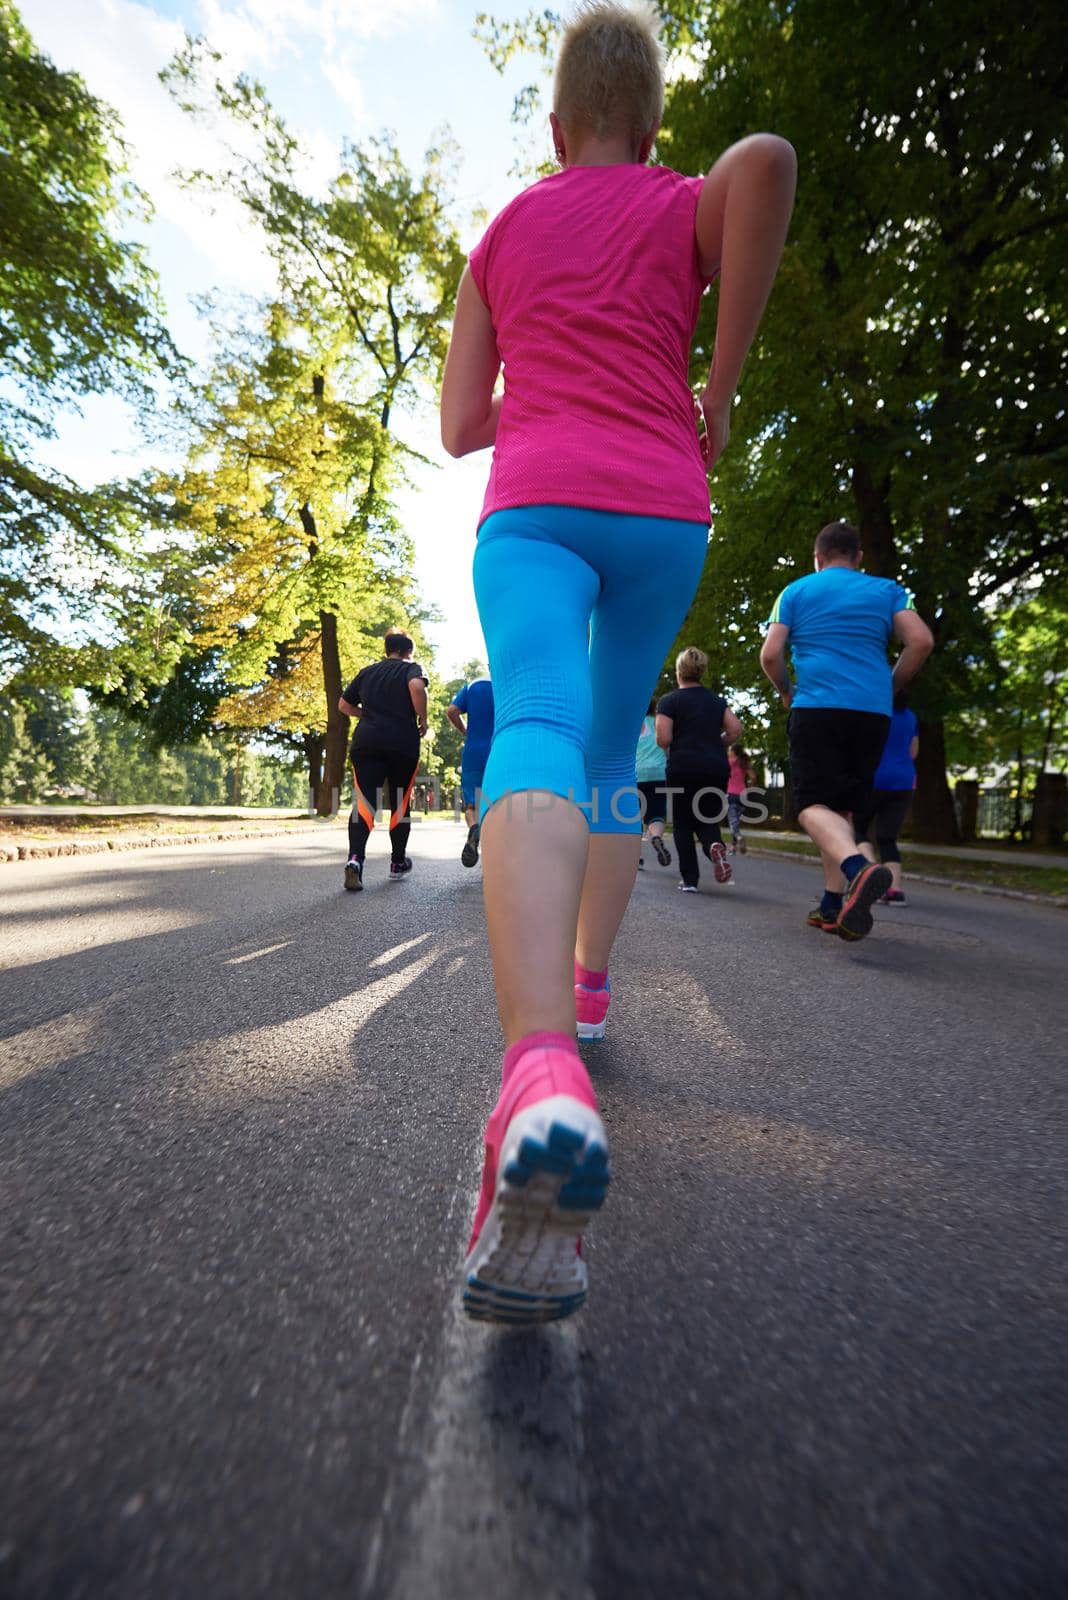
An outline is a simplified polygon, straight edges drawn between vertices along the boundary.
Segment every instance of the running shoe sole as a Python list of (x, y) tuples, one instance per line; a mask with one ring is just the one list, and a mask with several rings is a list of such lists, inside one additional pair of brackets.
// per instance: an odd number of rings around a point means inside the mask
[(671, 862), (671, 854), (660, 838), (654, 837), (651, 841), (654, 852), (660, 865), (664, 867), (670, 866)]
[(587, 1293), (587, 1268), (577, 1248), (578, 1236), (603, 1203), (610, 1178), (606, 1132), (596, 1111), (569, 1095), (553, 1095), (514, 1116), (501, 1149), (495, 1198), (478, 1237), (465, 1262), (463, 1304), (468, 1317), (479, 1321), (526, 1325), (558, 1320), (581, 1308)]
[(864, 938), (870, 933), (874, 924), (871, 907), (886, 891), (893, 881), (888, 867), (872, 864), (860, 871), (850, 885), (836, 924), (838, 936), (850, 942)]
[(465, 845), (461, 853), (461, 863), (466, 868), (472, 868), (477, 864), (479, 857), (479, 852), (478, 845), (473, 843), (469, 840)]
[(810, 917), (807, 920), (807, 925), (817, 929), (826, 933), (837, 934), (838, 930), (837, 925), (837, 921), (833, 918), (829, 919)]
[(607, 1017), (599, 1022), (590, 1022), (576, 1021), (576, 1035), (578, 1040), (586, 1042), (603, 1040), (606, 1033)]
[(344, 871), (344, 888), (348, 891), (359, 891), (363, 889), (362, 876), (359, 871), (350, 864), (347, 864)]
[(722, 885), (732, 880), (733, 870), (727, 858), (725, 848), (721, 844), (712, 846), (708, 857), (711, 860), (716, 881)]

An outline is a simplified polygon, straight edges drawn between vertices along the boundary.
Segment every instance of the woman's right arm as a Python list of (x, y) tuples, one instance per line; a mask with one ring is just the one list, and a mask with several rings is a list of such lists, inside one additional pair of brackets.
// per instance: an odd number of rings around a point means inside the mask
[(695, 232), (701, 269), (709, 278), (719, 272), (719, 297), (713, 361), (709, 381), (700, 399), (707, 430), (707, 463), (710, 468), (727, 443), (733, 396), (772, 287), (787, 234), (796, 188), (797, 166), (795, 150), (784, 138), (764, 133), (749, 136), (729, 148), (716, 162), (704, 180), (696, 211)]
[(451, 340), (445, 367), (440, 404), (441, 438), (447, 453), (459, 457), (494, 444), (502, 399), (493, 393), (501, 363), (490, 313), (482, 299), (469, 268), (465, 268), (460, 283)]

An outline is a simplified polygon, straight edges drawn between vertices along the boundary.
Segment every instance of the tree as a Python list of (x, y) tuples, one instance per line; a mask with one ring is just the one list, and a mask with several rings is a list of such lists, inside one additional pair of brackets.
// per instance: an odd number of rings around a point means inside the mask
[[(916, 687), (922, 738), (914, 829), (922, 838), (952, 838), (955, 825), (945, 774), (945, 724), (964, 713), (973, 660), (990, 655), (999, 609), (1037, 581), (1064, 573), (1068, 548), (1058, 491), (1065, 455), (1064, 352), (1051, 335), (1064, 325), (1065, 250), (1061, 106), (1066, 74), (1056, 9), (1041, 5), (1024, 26), (1005, 0), (940, 7), (931, 0), (907, 0), (889, 33), (878, 7), (843, 7), (830, 0), (669, 0), (662, 8), (674, 61), (658, 155), (682, 171), (704, 171), (727, 144), (763, 125), (791, 139), (799, 155), (799, 197), (780, 277), (742, 381), (730, 446), (716, 469), (710, 563), (685, 631), (710, 651), (722, 678), (737, 691), (761, 687), (756, 656), (763, 625), (777, 589), (810, 566), (812, 540), (820, 525), (844, 513), (860, 527), (868, 571), (904, 580), (936, 636), (938, 652)], [(694, 379), (704, 379), (711, 356), (715, 294), (707, 298), (694, 349)], [(521, 23), (517, 34), (497, 29), (495, 48), (505, 54), (529, 37)]]
[[(312, 195), (301, 183), (299, 145), (269, 104), (261, 86), (242, 76), (232, 85), (212, 76), (218, 59), (202, 41), (191, 41), (166, 75), (180, 101), (193, 115), (220, 116), (254, 140), (255, 155), (234, 149), (232, 165), (217, 174), (190, 173), (190, 180), (235, 195), (261, 226), (278, 273), (280, 295), (269, 313), (269, 340), (259, 369), (274, 408), (268, 421), (290, 435), (271, 505), (272, 539), (301, 540), (305, 559), (299, 583), (272, 591), (281, 613), (263, 617), (230, 646), (249, 660), (245, 681), (268, 685), (267, 663), (283, 647), (302, 660), (314, 630), (322, 673), (325, 720), (324, 762), (318, 798), (321, 813), (335, 805), (345, 770), (347, 722), (337, 707), (343, 683), (341, 602), (352, 607), (358, 586), (366, 592), (361, 619), (375, 609), (384, 569), (396, 588), (402, 575), (393, 558), (405, 549), (389, 498), (405, 455), (393, 428), (395, 411), (435, 389), (447, 346), (449, 321), (463, 262), (445, 179), (446, 151), (430, 151), (422, 175), (412, 177), (389, 140), (343, 148), (338, 173), (323, 196)], [(315, 600), (316, 615), (294, 602), (300, 585)], [(404, 597), (409, 617), (415, 601), (409, 584)], [(262, 477), (265, 455), (254, 459)]]
[(137, 507), (116, 485), (84, 489), (34, 459), (34, 444), (51, 436), (57, 409), (75, 407), (84, 395), (113, 391), (143, 410), (150, 404), (149, 379), (177, 368), (176, 354), (160, 319), (155, 279), (139, 245), (122, 235), (146, 215), (146, 199), (126, 177), (126, 156), (112, 111), (91, 95), (78, 75), (61, 72), (36, 50), (11, 0), (0, 0), (0, 674), (31, 668), (42, 678), (66, 676), (72, 654), (54, 638), (55, 622), (97, 622), (110, 601), (117, 606), (123, 570), (137, 535)]

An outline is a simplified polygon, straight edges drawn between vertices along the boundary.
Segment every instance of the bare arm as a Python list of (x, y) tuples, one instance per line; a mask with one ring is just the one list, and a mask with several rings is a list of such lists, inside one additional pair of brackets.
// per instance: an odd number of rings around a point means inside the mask
[(740, 740), (743, 733), (743, 725), (737, 716), (730, 709), (725, 709), (723, 717), (723, 743), (732, 744)]
[(914, 610), (904, 609), (895, 613), (893, 619), (893, 634), (904, 646), (893, 669), (892, 686), (895, 693), (902, 689), (915, 677), (933, 650), (934, 640), (931, 631)]
[(790, 630), (784, 623), (770, 623), (760, 654), (761, 667), (785, 706), (788, 710), (792, 699), (793, 689), (787, 668), (786, 649)]
[(769, 133), (751, 135), (730, 147), (716, 162), (704, 181), (696, 212), (695, 231), (701, 268), (707, 276), (720, 275), (714, 354), (709, 381), (700, 399), (707, 429), (707, 463), (711, 467), (728, 441), (731, 403), (747, 356), (763, 314), (779, 264), (793, 207), (797, 173), (796, 153), (788, 141)]
[(338, 701), (339, 710), (346, 716), (357, 719), (361, 716), (361, 707), (351, 705), (343, 696)]
[(466, 727), (462, 715), (459, 710), (455, 705), (450, 704), (446, 709), (446, 716), (449, 721), (463, 737), (466, 737)]
[(919, 736), (914, 736), (910, 744), (909, 751), (910, 758), (914, 763), (917, 759), (919, 748)]
[(664, 715), (657, 713), (655, 723), (657, 744), (664, 749), (669, 749), (673, 739), (673, 719)]
[(490, 313), (480, 295), (469, 268), (465, 268), (459, 287), (455, 316), (442, 386), (440, 409), (441, 438), (447, 452), (456, 458), (491, 445), (495, 439), (501, 401), (493, 392), (501, 363)]
[(428, 730), (427, 711), (428, 702), (426, 686), (421, 678), (412, 678), (408, 684), (409, 693), (416, 715), (421, 736), (425, 736)]

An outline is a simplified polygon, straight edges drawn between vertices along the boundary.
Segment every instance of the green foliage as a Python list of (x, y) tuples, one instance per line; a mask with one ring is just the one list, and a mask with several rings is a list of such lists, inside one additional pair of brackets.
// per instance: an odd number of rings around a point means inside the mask
[(37, 800), (53, 786), (54, 772), (45, 752), (37, 746), (29, 732), (27, 708), (7, 692), (0, 696), (0, 803), (7, 804), (29, 803)]
[(326, 739), (325, 793), (341, 786), (345, 726), (335, 706), (347, 673), (374, 654), (387, 625), (406, 624), (417, 638), (422, 611), (411, 578), (412, 550), (393, 509), (409, 456), (392, 430), (396, 407), (413, 407), (434, 394), (446, 350), (451, 311), (463, 263), (446, 176), (451, 150), (431, 150), (420, 175), (411, 175), (388, 139), (342, 149), (337, 174), (323, 195), (310, 193), (302, 179), (300, 146), (270, 105), (261, 86), (243, 76), (231, 84), (215, 76), (218, 59), (202, 41), (190, 41), (165, 76), (183, 107), (237, 137), (231, 163), (215, 174), (191, 173), (188, 181), (234, 195), (261, 227), (279, 278), (277, 296), (237, 326), (214, 323), (217, 357), (188, 408), (193, 443), (188, 469), (169, 487), (176, 519), (191, 532), (198, 568), (196, 637), (200, 648), (215, 649), (231, 690), (219, 703), (216, 718), (228, 726), (289, 738), (315, 732)]
[(33, 445), (51, 433), (57, 407), (75, 407), (86, 394), (116, 392), (142, 410), (150, 403), (149, 379), (176, 366), (175, 351), (159, 319), (155, 280), (139, 245), (121, 236), (145, 216), (148, 203), (125, 175), (126, 157), (112, 114), (74, 74), (60, 72), (36, 51), (11, 0), (0, 0), (0, 676), (32, 663), (41, 676), (60, 676), (75, 656), (56, 647), (54, 621), (98, 620), (102, 601), (116, 597), (136, 529), (136, 506), (115, 485), (87, 491), (33, 460)]
[[(798, 204), (778, 286), (742, 382), (734, 435), (715, 479), (716, 522), (707, 576), (690, 622), (720, 654), (724, 675), (740, 689), (760, 684), (754, 655), (770, 604), (783, 583), (809, 569), (811, 540), (821, 524), (843, 514), (861, 526), (868, 570), (903, 578), (938, 637), (939, 655), (917, 686), (917, 710), (929, 717), (962, 710), (966, 661), (989, 647), (992, 617), (983, 600), (1064, 568), (1067, 549), (1055, 480), (1064, 463), (1063, 358), (1050, 333), (1064, 318), (1065, 210), (1060, 149), (1062, 60), (1053, 10), (1042, 7), (1024, 30), (1008, 5), (911, 3), (899, 16), (891, 40), (878, 11), (804, 0), (785, 14), (777, 4), (674, 4), (669, 8), (692, 69), (671, 87), (660, 153), (683, 170), (702, 170), (725, 145), (761, 123), (790, 138), (799, 152)], [(703, 320), (695, 352), (695, 375), (705, 373), (710, 357), (711, 314)], [(724, 641), (723, 616), (739, 625)]]
[[(906, 581), (938, 640), (938, 652), (916, 686), (920, 718), (965, 721), (997, 676), (1004, 610), (1036, 583), (1064, 573), (1068, 542), (1064, 529), (1066, 260), (1063, 143), (1064, 58), (1059, 12), (1045, 4), (1026, 18), (1003, 0), (941, 7), (932, 0), (909, 0), (888, 20), (880, 8), (817, 0), (665, 0), (661, 7), (672, 64), (658, 157), (681, 171), (700, 173), (734, 140), (763, 127), (791, 139), (800, 162), (797, 207), (779, 279), (742, 379), (730, 444), (713, 483), (714, 525), (705, 577), (678, 643), (700, 643), (731, 700), (763, 723), (765, 749), (782, 752), (783, 723), (769, 713), (757, 653), (771, 604), (782, 585), (811, 568), (811, 543), (821, 524), (843, 515), (861, 527), (868, 570)], [(481, 34), (497, 66), (525, 50), (544, 64), (554, 33), (552, 13), (535, 13), (515, 24), (480, 18)], [(704, 382), (711, 362), (715, 293), (706, 298), (694, 348), (693, 381)]]
[(985, 660), (974, 664), (970, 696), (972, 704), (954, 728), (948, 751), (951, 765), (974, 769), (982, 776), (1011, 769), (1017, 786), (1022, 792), (1030, 777), (1045, 770), (1062, 770), (1068, 760), (1068, 600), (1063, 590), (1050, 589), (1037, 593), (998, 615), (992, 641), (993, 664)]

